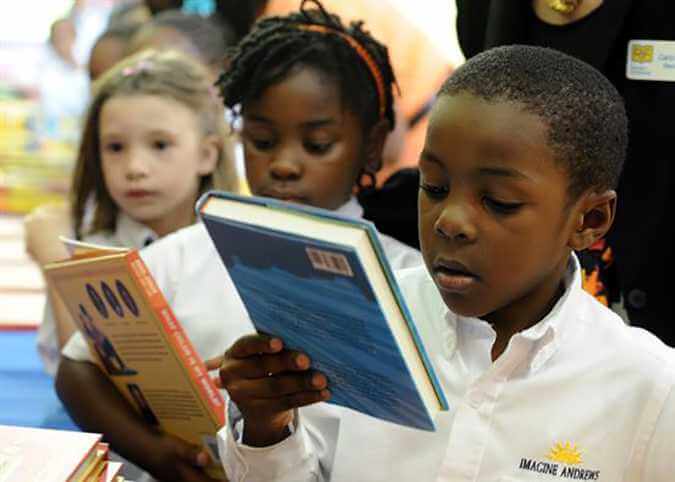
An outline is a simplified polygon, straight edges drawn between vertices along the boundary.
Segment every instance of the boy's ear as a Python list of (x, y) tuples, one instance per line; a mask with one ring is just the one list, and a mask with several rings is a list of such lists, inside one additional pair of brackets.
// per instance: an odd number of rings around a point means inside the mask
[(366, 140), (366, 150), (365, 154), (366, 158), (365, 169), (370, 172), (375, 173), (379, 171), (382, 166), (382, 158), (385, 142), (389, 132), (389, 123), (386, 119), (382, 119), (375, 124), (371, 129)]
[(201, 152), (201, 156), (199, 161), (198, 172), (201, 176), (212, 174), (215, 170), (218, 164), (223, 148), (223, 142), (221, 138), (213, 133), (204, 137), (202, 141)]
[(592, 246), (595, 242), (604, 237), (609, 230), (614, 220), (616, 205), (616, 192), (613, 190), (608, 190), (600, 193), (590, 192), (582, 195), (582, 199), (577, 204), (575, 217), (576, 219), (569, 241), (569, 247), (578, 251), (586, 249)]

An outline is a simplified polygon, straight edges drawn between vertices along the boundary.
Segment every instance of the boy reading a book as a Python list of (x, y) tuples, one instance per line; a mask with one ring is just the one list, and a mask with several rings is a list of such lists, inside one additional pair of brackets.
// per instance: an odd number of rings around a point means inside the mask
[(537, 47), (511, 46), (488, 51), (471, 59), (444, 83), (433, 109), (420, 166), (420, 239), (426, 266), (400, 271), (401, 286), (450, 403), (450, 412), (438, 417), (436, 432), (415, 431), (320, 402), (330, 397), (331, 381), (313, 369), (306, 354), (284, 350), (283, 340), (256, 335), (241, 338), (220, 358), (209, 362), (231, 397), (229, 427), (221, 432), (221, 456), (231, 481), (299, 481), (303, 480), (360, 481), (468, 481), (581, 480), (667, 482), (675, 472), (675, 353), (647, 332), (625, 326), (621, 319), (582, 290), (578, 262), (572, 250), (584, 250), (606, 234), (615, 215), (615, 191), (627, 147), (627, 122), (622, 100), (610, 83), (595, 69), (562, 53)]

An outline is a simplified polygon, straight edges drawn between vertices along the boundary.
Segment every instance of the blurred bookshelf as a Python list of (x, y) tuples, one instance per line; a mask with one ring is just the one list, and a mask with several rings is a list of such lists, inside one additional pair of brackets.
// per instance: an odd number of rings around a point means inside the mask
[(36, 96), (26, 93), (7, 84), (0, 83), (0, 212), (16, 214), (24, 214), (43, 203), (64, 200), (67, 195), (75, 159), (79, 132), (79, 119), (71, 118), (47, 119), (42, 115), (39, 102)]

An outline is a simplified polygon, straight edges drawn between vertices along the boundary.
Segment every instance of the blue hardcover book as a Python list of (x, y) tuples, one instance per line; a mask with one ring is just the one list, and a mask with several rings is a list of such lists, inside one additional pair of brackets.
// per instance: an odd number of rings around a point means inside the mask
[(348, 219), (328, 211), (265, 198), (240, 196), (227, 193), (209, 192), (200, 199), (197, 209), (258, 331), (280, 337), (287, 347), (307, 353), (314, 367), (327, 375), (332, 402), (393, 423), (433, 431), (436, 412), (447, 410), (447, 402), (381, 247), (374, 226), (367, 221)]

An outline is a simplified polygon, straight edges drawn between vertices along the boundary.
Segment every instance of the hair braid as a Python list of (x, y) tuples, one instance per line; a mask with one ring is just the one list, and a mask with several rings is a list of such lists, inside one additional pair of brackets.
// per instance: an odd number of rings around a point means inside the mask
[[(369, 129), (380, 120), (380, 104), (378, 87), (369, 66), (355, 49), (342, 35), (350, 37), (356, 41), (372, 59), (381, 78), (384, 89), (383, 117), (388, 121), (390, 130), (394, 126), (393, 87), (396, 83), (387, 48), (370, 35), (363, 27), (363, 22), (353, 22), (345, 27), (338, 16), (328, 13), (317, 0), (303, 0), (300, 11), (289, 15), (266, 18), (258, 22), (247, 36), (232, 51), (228, 70), (222, 74), (217, 83), (226, 105), (231, 108), (239, 104), (245, 107), (246, 103), (260, 96), (264, 89), (284, 78), (297, 66), (313, 68), (335, 80), (339, 86), (342, 100), (349, 109), (359, 116), (365, 128)], [(324, 27), (329, 30), (322, 32), (301, 28), (310, 25)], [(315, 8), (305, 9), (305, 3), (312, 3)]]

